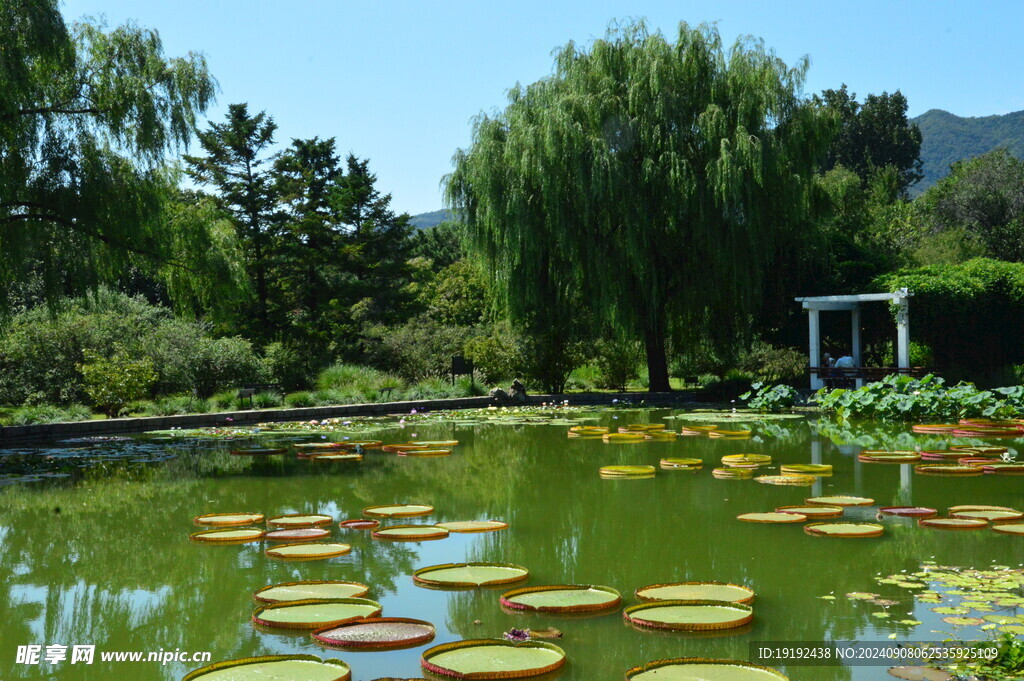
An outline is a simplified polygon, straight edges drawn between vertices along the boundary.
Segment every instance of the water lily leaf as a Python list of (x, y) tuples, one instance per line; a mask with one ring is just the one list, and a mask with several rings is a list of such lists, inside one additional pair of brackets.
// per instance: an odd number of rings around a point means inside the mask
[(499, 639), (477, 639), (444, 644), (433, 647), (423, 652), (421, 664), (425, 670), (448, 677), (466, 678), (471, 674), (489, 678), (513, 678), (538, 675), (557, 669), (564, 664), (566, 655), (562, 649), (550, 643), (535, 641), (516, 643)]
[(862, 592), (852, 592), (846, 594), (846, 598), (853, 600), (868, 600), (876, 598), (881, 595), (876, 593)]
[(958, 617), (953, 616), (949, 617), (943, 617), (944, 622), (958, 626), (967, 626), (980, 625), (984, 623), (981, 618), (971, 617)]
[(938, 613), (936, 614), (953, 615), (965, 615), (970, 612), (970, 608), (944, 606), (942, 607), (931, 608), (931, 611)]

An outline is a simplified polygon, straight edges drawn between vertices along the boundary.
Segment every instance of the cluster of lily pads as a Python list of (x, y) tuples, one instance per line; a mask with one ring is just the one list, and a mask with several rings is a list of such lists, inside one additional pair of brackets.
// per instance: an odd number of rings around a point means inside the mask
[(859, 461), (866, 463), (909, 464), (914, 466), (915, 473), (925, 475), (958, 476), (979, 476), (987, 474), (1006, 475), (1024, 475), (1024, 464), (1013, 460), (1007, 447), (991, 445), (952, 445), (947, 449), (909, 450), (863, 450), (858, 456)]
[[(984, 632), (1012, 637), (1024, 634), (1024, 567), (993, 565), (985, 569), (938, 565), (933, 561), (924, 561), (914, 573), (905, 570), (897, 574), (875, 576), (875, 581), (884, 587), (899, 590), (885, 596), (875, 592), (853, 592), (845, 594), (847, 599), (855, 603), (881, 607), (869, 614), (873, 617), (896, 626), (914, 628), (924, 624), (914, 616), (916, 603), (926, 605), (946, 623), (955, 627), (954, 638), (978, 640)], [(955, 658), (937, 664), (961, 678), (1017, 678), (998, 675), (998, 670), (985, 669), (992, 661)], [(920, 672), (921, 668), (895, 668), (891, 673), (899, 678), (912, 678), (903, 671)], [(818, 597), (825, 600), (837, 600), (832, 594)], [(905, 611), (906, 615), (900, 619), (896, 611)], [(898, 635), (892, 632), (888, 638), (895, 639)], [(935, 678), (955, 678), (948, 675)]]

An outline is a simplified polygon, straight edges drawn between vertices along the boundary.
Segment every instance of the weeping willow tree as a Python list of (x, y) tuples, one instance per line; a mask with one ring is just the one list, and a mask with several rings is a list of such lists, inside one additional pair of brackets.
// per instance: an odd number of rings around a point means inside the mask
[(132, 266), (159, 268), (172, 266), (200, 276), (191, 257), (204, 257), (212, 238), (202, 230), (177, 231), (163, 209), (176, 190), (176, 174), (165, 166), (167, 154), (188, 143), (198, 117), (213, 100), (215, 85), (200, 54), (166, 58), (158, 33), (129, 24), (109, 30), (95, 21), (65, 25), (56, 0), (0, 0), (0, 315), (9, 309), (16, 288), (34, 282), (47, 300), (97, 287), (101, 282), (113, 282)]
[(716, 339), (735, 339), (747, 326), (769, 276), (783, 276), (771, 267), (807, 222), (812, 206), (812, 174), (829, 141), (833, 125), (830, 117), (801, 95), (807, 60), (790, 69), (758, 40), (743, 39), (726, 51), (715, 27), (680, 25), (675, 43), (637, 23), (615, 28), (585, 49), (570, 43), (557, 54), (554, 74), (531, 85), (511, 88), (506, 109), (495, 115), (482, 114), (475, 120), (471, 147), (455, 153), (454, 170), (445, 182), (448, 206), (464, 216), (470, 248), (488, 263), (510, 315), (527, 322), (575, 315), (585, 309), (593, 324), (610, 324), (644, 340), (651, 391), (669, 390), (666, 337), (709, 334)]

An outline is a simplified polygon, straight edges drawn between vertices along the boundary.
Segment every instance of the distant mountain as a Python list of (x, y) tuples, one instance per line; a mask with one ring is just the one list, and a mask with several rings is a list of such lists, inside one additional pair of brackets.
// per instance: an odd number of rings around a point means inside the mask
[(957, 161), (983, 154), (1003, 146), (1016, 157), (1024, 159), (1024, 111), (981, 117), (960, 117), (943, 110), (933, 109), (913, 119), (918, 125), (922, 134), (921, 158), (923, 162), (924, 178), (910, 189), (912, 195), (918, 195), (948, 173), (950, 165)]
[(414, 215), (410, 219), (410, 224), (416, 228), (422, 230), (452, 219), (453, 215), (450, 211), (443, 209)]

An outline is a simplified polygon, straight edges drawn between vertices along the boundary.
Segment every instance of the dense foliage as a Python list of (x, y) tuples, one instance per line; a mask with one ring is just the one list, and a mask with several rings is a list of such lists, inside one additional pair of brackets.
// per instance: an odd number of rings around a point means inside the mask
[(924, 179), (911, 189), (918, 193), (925, 191), (947, 174), (954, 163), (990, 152), (995, 149), (1004, 148), (1017, 158), (1024, 158), (1024, 110), (1000, 115), (969, 117), (961, 117), (943, 110), (933, 109), (911, 120), (920, 128), (922, 135), (921, 155)]
[(813, 397), (822, 410), (834, 414), (841, 419), (858, 418), (891, 421), (912, 421), (939, 420), (956, 422), (963, 418), (1008, 418), (1024, 415), (1024, 385), (992, 390), (980, 390), (970, 383), (962, 382), (949, 387), (942, 378), (931, 375), (918, 379), (906, 376), (891, 375), (881, 381), (870, 383), (858, 389), (821, 390)]
[(782, 384), (773, 385), (756, 382), (751, 385), (751, 390), (740, 395), (740, 399), (746, 400), (749, 408), (764, 412), (777, 413), (790, 409), (795, 405), (798, 394), (794, 388), (788, 385)]

